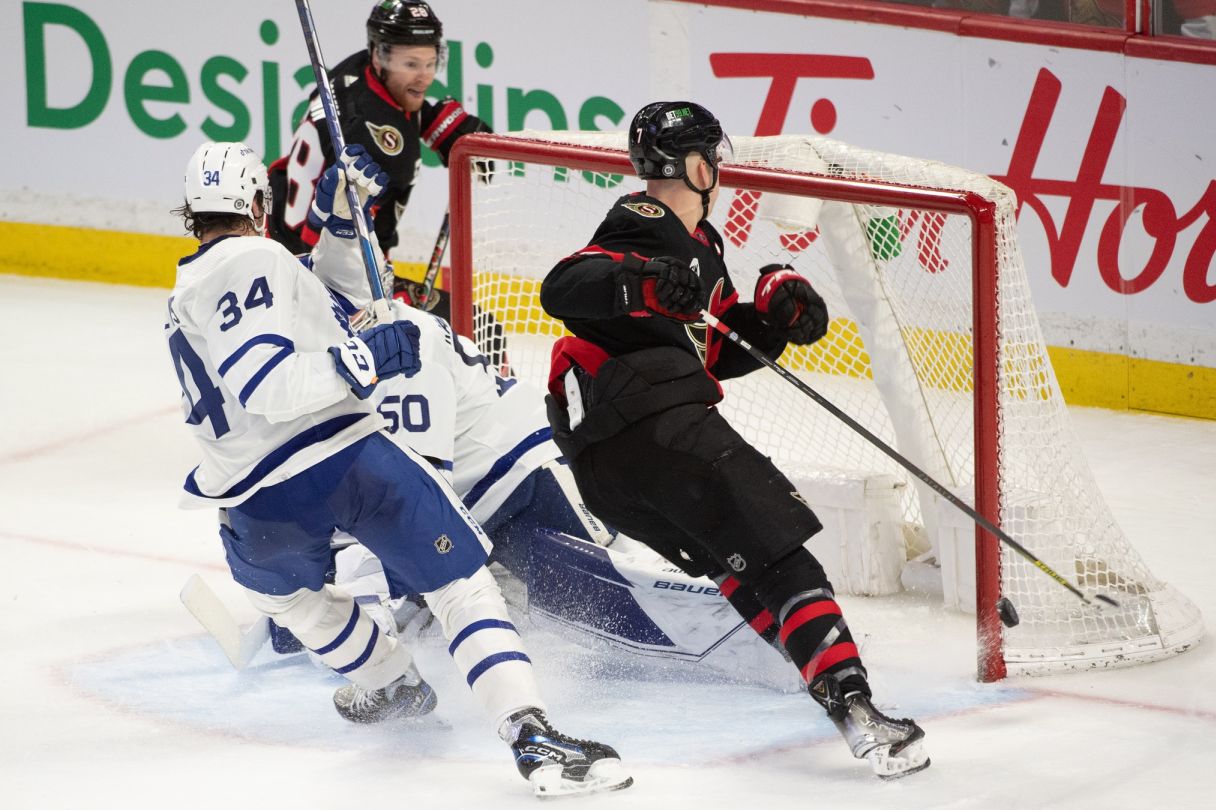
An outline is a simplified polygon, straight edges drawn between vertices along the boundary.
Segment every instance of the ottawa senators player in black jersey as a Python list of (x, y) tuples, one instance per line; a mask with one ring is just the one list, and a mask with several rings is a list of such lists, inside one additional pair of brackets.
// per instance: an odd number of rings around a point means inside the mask
[(890, 719), (874, 708), (864, 666), (824, 570), (803, 544), (823, 527), (788, 479), (729, 425), (714, 406), (723, 396), (718, 380), (746, 374), (760, 366), (751, 356), (705, 327), (700, 311), (706, 309), (771, 357), (779, 356), (788, 342), (808, 345), (826, 334), (828, 316), (825, 304), (807, 280), (785, 265), (763, 267), (752, 303), (740, 303), (723, 259), (723, 240), (707, 220), (718, 196), (719, 163), (729, 154), (729, 142), (714, 115), (692, 102), (657, 102), (639, 110), (628, 131), (630, 157), (639, 177), (648, 180), (646, 192), (619, 198), (586, 247), (557, 264), (541, 285), (541, 305), (573, 333), (555, 344), (547, 402), (555, 439), (570, 463), (587, 506), (602, 519), (647, 545), (690, 574), (713, 576), (725, 596), (754, 629), (781, 646), (858, 757), (866, 759), (883, 779), (909, 775), (930, 765), (922, 744), (924, 733), (914, 721)]
[[(483, 121), (465, 112), (457, 101), (449, 98), (437, 103), (425, 100), (425, 93), (433, 82), (442, 50), (442, 24), (427, 3), (414, 0), (382, 0), (374, 6), (367, 23), (368, 50), (350, 56), (329, 71), (342, 132), (347, 144), (362, 144), (391, 180), (374, 208), (374, 229), (381, 249), (386, 252), (397, 243), (396, 225), (412, 191), (420, 161), (420, 140), (436, 151), (445, 166), (452, 143), (464, 133), (491, 131)], [(273, 163), (269, 170), (272, 198), (269, 234), (294, 253), (308, 252), (320, 236), (307, 220), (317, 181), (336, 158), (318, 96), (314, 93), (307, 114), (295, 133), (289, 154)]]

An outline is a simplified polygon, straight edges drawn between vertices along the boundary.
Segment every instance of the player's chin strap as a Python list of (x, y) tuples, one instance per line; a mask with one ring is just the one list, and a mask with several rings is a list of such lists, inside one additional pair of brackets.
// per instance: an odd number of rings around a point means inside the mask
[(700, 188), (693, 184), (685, 172), (683, 179), (687, 187), (701, 196), (702, 208), (702, 220), (708, 219), (710, 204), (710, 196), (713, 190), (718, 186), (719, 172), (717, 163), (707, 160), (707, 163), (711, 166), (712, 176), (711, 184), (705, 189)]

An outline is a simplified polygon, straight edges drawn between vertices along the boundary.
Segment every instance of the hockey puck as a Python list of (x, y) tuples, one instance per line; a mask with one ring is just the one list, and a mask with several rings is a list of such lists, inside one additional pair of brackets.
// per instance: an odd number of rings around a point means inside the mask
[(1019, 624), (1020, 619), (1012, 602), (1007, 598), (1000, 598), (996, 604), (996, 608), (999, 618), (1006, 627), (1012, 628)]

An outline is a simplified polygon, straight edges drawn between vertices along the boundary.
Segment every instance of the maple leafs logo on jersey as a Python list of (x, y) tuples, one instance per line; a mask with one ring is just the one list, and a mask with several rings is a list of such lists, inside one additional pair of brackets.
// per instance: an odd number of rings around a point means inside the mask
[(662, 218), (665, 214), (665, 210), (659, 206), (649, 203), (641, 202), (643, 203), (623, 203), (624, 207), (646, 218)]
[(379, 148), (385, 155), (394, 156), (400, 154), (404, 146), (404, 140), (400, 131), (393, 126), (378, 126), (370, 122), (366, 122), (367, 128)]

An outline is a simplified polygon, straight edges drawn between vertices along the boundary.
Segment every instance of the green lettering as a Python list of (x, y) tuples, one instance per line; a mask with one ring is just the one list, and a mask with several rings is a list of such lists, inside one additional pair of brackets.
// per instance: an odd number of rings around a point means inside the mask
[(310, 101), (311, 92), (315, 85), (315, 79), (311, 64), (297, 70), (292, 76), (298, 87), (305, 92), (305, 98), (294, 108), (291, 118), (291, 126), (293, 131), (298, 128), (306, 116)]
[(201, 88), (205, 97), (220, 110), (231, 115), (231, 124), (221, 125), (211, 115), (205, 119), (200, 128), (209, 139), (216, 141), (244, 141), (250, 130), (251, 119), (249, 110), (239, 97), (219, 84), (219, 78), (223, 76), (232, 77), (238, 85), (248, 76), (248, 70), (234, 58), (223, 56), (216, 56), (207, 60), (202, 67), (200, 78)]
[[(507, 131), (515, 131), (523, 129), (528, 115), (533, 111), (545, 113), (549, 120), (549, 126), (544, 128), (559, 130), (568, 130), (568, 124), (565, 112), (559, 100), (552, 93), (542, 90), (534, 90), (525, 92), (521, 89), (508, 87), (507, 92)], [(562, 167), (554, 167), (554, 181), (565, 182), (568, 178), (569, 169)], [(522, 164), (512, 162), (510, 169), (513, 176), (520, 176), (525, 173)]]
[(533, 90), (525, 92), (518, 88), (507, 88), (507, 130), (512, 131), (523, 129), (527, 118), (531, 112), (543, 112), (549, 120), (549, 126), (543, 128), (559, 130), (568, 130), (568, 124), (565, 112), (559, 100), (552, 93), (542, 90)]
[[(181, 65), (166, 52), (155, 50), (149, 50), (137, 54), (127, 69), (124, 79), (124, 96), (129, 114), (136, 127), (153, 138), (169, 138), (177, 136), (187, 129), (186, 122), (178, 112), (166, 118), (158, 118), (150, 114), (145, 107), (146, 101), (186, 104), (191, 99), (187, 78)], [(168, 85), (144, 83), (144, 79), (155, 70), (163, 73), (168, 79)]]
[[(477, 108), (477, 115), (493, 130), (494, 110), (493, 88), (489, 85), (478, 84), (476, 88)], [(493, 61), (493, 50), (488, 43), (483, 42), (478, 44), (475, 49), (475, 60), (481, 68), (488, 69)]]
[[(263, 61), (262, 69), (264, 103), (263, 110), (264, 146), (262, 154), (267, 164), (279, 155), (281, 147), (281, 119), (279, 69), (277, 63)], [(259, 34), (265, 44), (272, 45), (277, 42), (279, 35), (277, 25), (271, 20), (267, 19), (261, 23)]]
[[(619, 125), (625, 115), (625, 111), (615, 102), (603, 96), (593, 96), (585, 101), (579, 112), (579, 129), (584, 130), (601, 130), (597, 120), (600, 116), (607, 118), (612, 128)], [(602, 188), (612, 188), (620, 184), (623, 179), (623, 175), (597, 173), (583, 170), (582, 175), (584, 179)]]
[[(86, 14), (72, 7), (56, 4), (26, 2), (24, 6), (23, 24), (24, 28), (27, 111), (27, 124), (32, 127), (71, 129), (83, 127), (97, 119), (108, 103), (112, 80), (112, 64), (105, 38), (98, 26)], [(47, 68), (45, 30), (48, 25), (59, 25), (69, 28), (80, 36), (88, 50), (91, 64), (91, 83), (83, 99), (72, 107), (51, 107), (48, 102)]]

